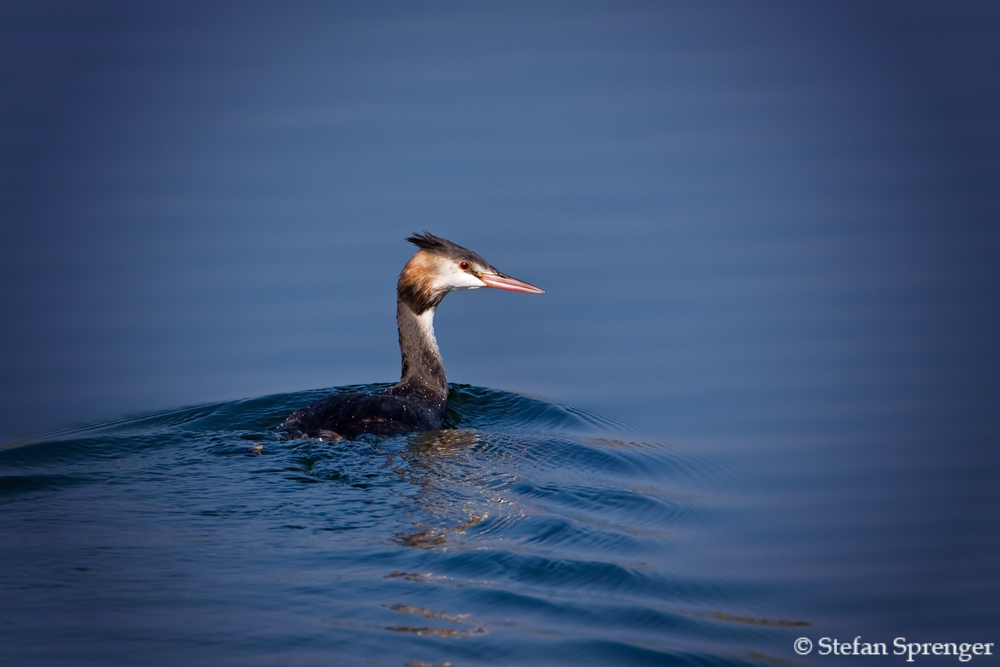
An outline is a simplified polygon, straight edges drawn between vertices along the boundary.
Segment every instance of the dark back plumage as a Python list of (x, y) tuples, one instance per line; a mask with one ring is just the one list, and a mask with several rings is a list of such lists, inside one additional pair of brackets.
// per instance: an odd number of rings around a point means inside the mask
[(319, 437), (327, 440), (352, 439), (362, 434), (387, 435), (441, 428), (446, 409), (446, 399), (420, 395), (412, 396), (397, 396), (392, 394), (393, 388), (380, 393), (367, 394), (357, 393), (334, 394), (303, 408), (297, 410), (282, 423), (278, 430), (287, 438), (298, 438), (306, 436)]

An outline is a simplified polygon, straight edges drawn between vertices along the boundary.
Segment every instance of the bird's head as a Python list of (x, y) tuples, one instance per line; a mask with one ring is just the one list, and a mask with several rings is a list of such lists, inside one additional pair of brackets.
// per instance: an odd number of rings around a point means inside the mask
[(406, 239), (420, 248), (400, 274), (397, 288), (399, 296), (417, 314), (437, 306), (447, 292), (488, 287), (526, 293), (544, 293), (542, 289), (503, 274), (476, 253), (445, 239), (424, 232), (410, 236)]

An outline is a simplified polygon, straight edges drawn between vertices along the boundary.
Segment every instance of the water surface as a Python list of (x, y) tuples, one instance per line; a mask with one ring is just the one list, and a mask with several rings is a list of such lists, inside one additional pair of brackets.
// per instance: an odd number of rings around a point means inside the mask
[[(0, 4), (0, 660), (23, 664), (492, 664), (835, 663), (833, 657), (795, 655), (795, 638), (989, 642), (1000, 625), (1000, 309), (1000, 8), (991, 2), (559, 3), (87, 3), (38, 0)], [(470, 247), (505, 272), (547, 290), (537, 297), (486, 290), (449, 295), (435, 324), (455, 399), (447, 430), (342, 444), (275, 440), (272, 429), (285, 415), (335, 387), (396, 380), (395, 279), (412, 250), (404, 237), (423, 229)]]
[[(697, 545), (734, 518), (731, 500), (707, 494), (706, 478), (732, 477), (724, 461), (659, 442), (620, 421), (518, 394), (461, 385), (452, 387), (448, 421), (443, 431), (335, 443), (277, 440), (274, 429), (291, 410), (321, 395), (311, 392), (196, 407), (97, 424), (48, 442), (22, 445), (2, 451), (3, 546), (4, 633), (16, 639), (5, 656), (16, 664), (311, 664), (420, 664), (661, 664), (670, 660), (740, 665), (785, 652), (794, 632), (810, 622), (782, 616), (774, 585), (737, 571), (721, 577), (699, 565)], [(52, 626), (70, 642), (48, 642)]]

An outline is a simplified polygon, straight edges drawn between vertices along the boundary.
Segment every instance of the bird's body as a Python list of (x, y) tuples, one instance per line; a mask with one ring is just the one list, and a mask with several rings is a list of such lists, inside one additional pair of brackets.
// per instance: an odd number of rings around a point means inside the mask
[(443, 424), (446, 411), (448, 388), (443, 364), (433, 331), (433, 316), (443, 297), (450, 291), (488, 287), (528, 293), (543, 293), (541, 289), (502, 274), (477, 254), (458, 245), (425, 232), (407, 238), (420, 249), (401, 271), (397, 287), (397, 321), (402, 362), (401, 381), (379, 394), (348, 393), (331, 395), (307, 407), (296, 410), (278, 429), (288, 437), (314, 437), (327, 440), (351, 439), (363, 434), (385, 435), (437, 429)]

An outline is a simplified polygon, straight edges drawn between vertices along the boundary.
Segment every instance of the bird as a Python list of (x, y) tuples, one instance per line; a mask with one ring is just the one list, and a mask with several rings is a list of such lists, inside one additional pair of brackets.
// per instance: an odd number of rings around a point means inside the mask
[(542, 289), (504, 274), (476, 253), (457, 244), (424, 231), (406, 238), (419, 249), (401, 271), (397, 284), (397, 321), (402, 368), (400, 382), (380, 392), (334, 394), (293, 412), (277, 429), (287, 439), (312, 438), (328, 441), (351, 440), (362, 434), (389, 435), (441, 429), (447, 409), (448, 389), (444, 367), (433, 329), (433, 317), (443, 298), (451, 291), (479, 289), (486, 287), (531, 294), (544, 293)]

